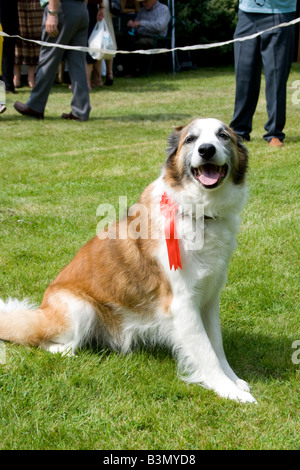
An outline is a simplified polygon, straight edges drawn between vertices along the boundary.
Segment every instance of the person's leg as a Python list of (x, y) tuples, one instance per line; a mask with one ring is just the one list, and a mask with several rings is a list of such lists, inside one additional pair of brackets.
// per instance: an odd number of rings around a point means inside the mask
[(15, 88), (20, 88), (21, 86), (21, 64), (15, 64), (14, 67), (14, 77), (13, 79)]
[(34, 65), (28, 65), (28, 84), (30, 88), (33, 88), (35, 85), (35, 78), (36, 66)]
[[(14, 38), (5, 37), (3, 43), (2, 66), (2, 78), (5, 84), (6, 90), (8, 92), (14, 92), (15, 90), (13, 79), (14, 75), (14, 69), (15, 47), (16, 39)], [(18, 21), (17, 0), (1, 0), (0, 10), (0, 14), (2, 27), (4, 32), (10, 35), (14, 35), (18, 33)]]
[(106, 67), (106, 77), (105, 84), (106, 86), (110, 86), (113, 85), (114, 76), (113, 75), (113, 58), (110, 59), (105, 61)]
[[(261, 46), (261, 53), (263, 62), (266, 85), (265, 91), (266, 95), (268, 119), (265, 125), (266, 133), (263, 138), (268, 141), (275, 137), (282, 141), (285, 136), (283, 131), (286, 119), (286, 94), (287, 82), (292, 61), (293, 56), (294, 38), (294, 26), (284, 28), (280, 28), (262, 35)], [(282, 23), (291, 21), (295, 17), (294, 13), (287, 13), (285, 14), (277, 14), (269, 15), (269, 21), (264, 24), (264, 28), (275, 26)]]
[(93, 75), (92, 88), (97, 87), (101, 87), (103, 86), (102, 77), (102, 60), (98, 60), (94, 62), (93, 67)]
[(68, 51), (67, 59), (71, 81), (73, 95), (71, 103), (72, 114), (77, 117), (81, 120), (87, 120), (91, 109), (90, 104), (89, 91), (85, 67), (85, 57), (84, 53), (76, 51)]
[[(86, 70), (86, 56), (84, 52), (73, 50), (68, 50), (66, 54), (71, 82), (73, 95), (71, 105), (72, 114), (83, 121), (88, 119), (91, 108)], [(72, 46), (86, 46), (87, 42), (88, 26), (89, 19), (87, 9), (84, 3), (80, 2), (67, 2), (61, 5), (63, 5), (64, 12), (66, 20), (66, 26), (71, 30), (73, 26), (72, 39), (67, 43)]]
[[(31, 92), (31, 94), (26, 104), (28, 107), (40, 113), (44, 113), (45, 107), (60, 64), (64, 53), (64, 50), (60, 48), (42, 46), (40, 50), (39, 63), (36, 72), (36, 80), (35, 85)], [(61, 9), (59, 12), (59, 34), (57, 37), (53, 38), (49, 36), (45, 29), (45, 23), (47, 16), (47, 7), (46, 7), (43, 20), (42, 36), (42, 40), (51, 43), (55, 43), (68, 44), (65, 42), (65, 30), (63, 22), (64, 20)]]
[[(259, 43), (260, 45), (260, 37), (254, 39), (242, 42), (236, 42), (234, 45), (234, 57), (235, 65), (236, 87), (235, 103), (234, 114), (230, 125), (235, 131), (245, 139), (249, 139), (252, 128), (252, 120), (256, 108), (260, 90), (261, 74), (261, 61)], [(258, 15), (254, 14), (249, 14), (239, 10), (239, 19), (234, 37), (236, 38), (250, 35), (256, 32), (256, 19)]]
[(88, 86), (89, 90), (91, 90), (92, 89), (91, 80), (93, 69), (93, 64), (90, 64), (86, 62), (85, 67), (86, 65), (86, 70)]

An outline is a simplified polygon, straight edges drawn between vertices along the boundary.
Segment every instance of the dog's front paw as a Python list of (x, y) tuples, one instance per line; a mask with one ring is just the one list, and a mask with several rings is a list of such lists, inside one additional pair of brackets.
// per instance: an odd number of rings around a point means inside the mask
[(237, 388), (238, 392), (234, 391), (230, 392), (227, 396), (227, 398), (243, 403), (248, 403), (246, 402), (258, 404), (255, 398), (248, 392), (238, 389)]
[(244, 391), (242, 391), (239, 389), (238, 393), (234, 393), (228, 396), (230, 397), (227, 398), (230, 398), (236, 401), (243, 403), (248, 403), (246, 402), (257, 404), (257, 402), (255, 398), (248, 392)]
[(241, 390), (246, 392), (250, 392), (251, 388), (247, 382), (241, 379), (237, 379), (235, 383), (236, 383), (237, 387)]
[(218, 394), (222, 397), (237, 401), (243, 403), (257, 403), (256, 399), (247, 391), (242, 390), (236, 386), (232, 381), (231, 384), (227, 384), (222, 387), (222, 389), (216, 390)]

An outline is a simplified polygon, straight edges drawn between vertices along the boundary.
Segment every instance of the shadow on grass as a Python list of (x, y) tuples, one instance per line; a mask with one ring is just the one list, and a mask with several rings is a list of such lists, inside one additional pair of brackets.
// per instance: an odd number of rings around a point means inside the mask
[[(230, 365), (240, 378), (244, 380), (254, 382), (258, 380), (262, 381), (266, 381), (271, 378), (277, 380), (288, 379), (288, 377), (294, 374), (296, 366), (292, 361), (292, 355), (295, 350), (291, 347), (296, 338), (283, 337), (279, 338), (268, 335), (250, 333), (236, 332), (225, 330), (223, 335), (225, 352)], [(176, 370), (175, 361), (170, 350), (163, 347), (146, 347), (144, 345), (133, 350), (132, 354), (136, 355), (133, 362), (137, 362), (139, 354), (148, 357), (158, 363), (163, 363), (166, 361), (174, 361), (174, 370)], [(109, 360), (110, 356), (118, 354), (109, 350), (104, 350), (100, 347), (96, 345), (88, 350), (92, 354), (97, 354), (101, 360)]]
[(299, 143), (300, 141), (300, 135), (295, 135), (291, 136), (287, 136), (284, 142), (285, 142), (286, 146), (287, 145), (290, 143)]
[(295, 366), (292, 361), (292, 355), (294, 351), (292, 345), (296, 338), (290, 338), (285, 336), (279, 337), (270, 335), (266, 335), (254, 333), (246, 333), (239, 331), (233, 331), (225, 330), (223, 335), (224, 343), (224, 347), (228, 361), (236, 373), (246, 380), (267, 380), (268, 378), (281, 379), (286, 378), (295, 371)]
[(139, 122), (148, 121), (155, 122), (159, 121), (161, 122), (177, 120), (180, 121), (192, 118), (190, 114), (179, 114), (174, 113), (170, 114), (159, 113), (155, 114), (140, 114), (130, 114), (121, 116), (91, 117), (92, 120), (110, 121), (110, 120), (114, 121), (127, 122)]
[[(176, 82), (170, 82), (172, 79), (172, 77), (166, 75), (166, 79), (159, 77), (150, 80), (145, 77), (136, 78), (132, 79), (127, 79), (123, 77), (118, 77), (114, 83), (114, 85), (110, 87), (96, 87), (92, 89), (91, 94), (116, 93), (124, 92), (129, 93), (131, 92), (135, 94), (140, 93), (160, 92), (162, 93), (175, 91), (179, 91), (180, 87), (176, 85)], [(52, 87), (51, 94), (59, 94), (69, 92), (71, 98), (72, 94), (72, 90), (68, 88), (70, 86), (64, 83), (60, 85), (56, 84)]]
[(35, 122), (40, 125), (46, 122), (62, 122), (68, 123), (71, 125), (75, 125), (86, 126), (89, 122), (98, 121), (106, 121), (129, 122), (142, 122), (146, 121), (157, 122), (163, 122), (177, 120), (180, 122), (187, 119), (191, 118), (191, 114), (175, 113), (167, 113), (147, 114), (142, 113), (138, 114), (132, 114), (113, 116), (95, 116), (91, 115), (88, 121), (85, 122), (67, 121), (61, 119), (61, 116), (48, 116), (45, 114), (45, 120), (38, 120), (34, 118), (21, 116), (20, 115), (12, 116), (7, 116), (6, 122), (12, 122), (26, 119), (30, 122)]

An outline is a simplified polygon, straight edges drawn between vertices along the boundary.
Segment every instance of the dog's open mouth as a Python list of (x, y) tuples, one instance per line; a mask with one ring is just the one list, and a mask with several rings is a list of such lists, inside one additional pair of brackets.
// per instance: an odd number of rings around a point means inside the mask
[(228, 164), (224, 164), (222, 167), (214, 164), (208, 163), (196, 168), (192, 168), (192, 172), (195, 179), (199, 182), (206, 188), (214, 188), (221, 184), (225, 178), (227, 174), (228, 170)]

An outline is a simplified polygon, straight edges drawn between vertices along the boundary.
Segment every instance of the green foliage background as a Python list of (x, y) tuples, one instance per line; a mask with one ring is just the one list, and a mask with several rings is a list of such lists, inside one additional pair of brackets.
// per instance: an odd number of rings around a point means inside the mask
[[(185, 2), (175, 0), (176, 24), (176, 46), (184, 45), (203, 44), (224, 41), (232, 39), (237, 20), (238, 0), (192, 0)], [(232, 63), (233, 59), (232, 46), (219, 49), (206, 51), (197, 51), (190, 54), (195, 65), (214, 65), (217, 59), (219, 63)]]

